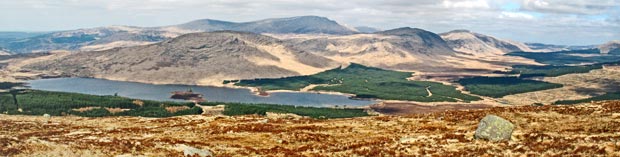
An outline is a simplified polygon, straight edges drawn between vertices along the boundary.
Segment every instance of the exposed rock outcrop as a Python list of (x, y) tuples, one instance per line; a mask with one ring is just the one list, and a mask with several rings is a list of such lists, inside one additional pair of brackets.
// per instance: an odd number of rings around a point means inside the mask
[(474, 136), (475, 139), (483, 139), (493, 141), (511, 140), (512, 133), (515, 127), (512, 123), (500, 117), (493, 115), (488, 115), (482, 119), (479, 124)]

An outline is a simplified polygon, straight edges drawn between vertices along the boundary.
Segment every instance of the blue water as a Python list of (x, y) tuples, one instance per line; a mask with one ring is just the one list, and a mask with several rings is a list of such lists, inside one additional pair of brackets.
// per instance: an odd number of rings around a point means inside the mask
[(324, 107), (341, 106), (366, 106), (374, 103), (374, 101), (358, 100), (349, 99), (347, 96), (326, 94), (308, 93), (279, 92), (271, 93), (269, 97), (262, 97), (251, 93), (249, 89), (240, 89), (220, 87), (199, 86), (185, 85), (158, 85), (130, 82), (116, 81), (88, 78), (57, 78), (53, 79), (45, 79), (28, 81), (32, 89), (65, 92), (79, 93), (97, 95), (113, 95), (116, 93), (120, 96), (138, 99), (164, 101), (180, 101), (178, 100), (170, 99), (171, 92), (176, 91), (185, 91), (191, 88), (193, 92), (202, 94), (207, 101), (214, 102), (233, 102), (278, 104), (302, 106)]

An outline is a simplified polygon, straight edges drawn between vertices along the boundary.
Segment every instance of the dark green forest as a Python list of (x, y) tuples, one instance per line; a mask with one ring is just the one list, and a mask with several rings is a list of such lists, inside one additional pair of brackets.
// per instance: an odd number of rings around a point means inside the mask
[(535, 60), (537, 62), (550, 65), (554, 65), (563, 66), (573, 64), (592, 63), (596, 64), (597, 63), (616, 62), (620, 61), (620, 52), (613, 52), (609, 54), (604, 54), (606, 55), (600, 54), (600, 49), (589, 49), (587, 50), (575, 50), (552, 52), (545, 53), (527, 52), (513, 52), (506, 54), (512, 56), (519, 56)]
[[(57, 92), (34, 90), (28, 90), (23, 93), (17, 95), (17, 105), (13, 100), (11, 94), (7, 93), (0, 94), (0, 112), (7, 112), (11, 114), (41, 115), (48, 114), (55, 116), (66, 115), (73, 115), (93, 117), (108, 116), (133, 116), (156, 117), (166, 117), (191, 114), (199, 114), (203, 111), (192, 103), (163, 102), (143, 100), (138, 100), (142, 103), (136, 103), (134, 99), (115, 96), (99, 96), (73, 93)], [(73, 111), (73, 109), (83, 108), (81, 107), (102, 107), (115, 108), (132, 109), (129, 111), (113, 114), (104, 109), (97, 109), (84, 112)], [(189, 106), (189, 110), (174, 113), (170, 113), (164, 109), (170, 106)], [(24, 112), (17, 112), (18, 105)]]
[(602, 95), (593, 97), (591, 98), (576, 100), (565, 100), (557, 101), (553, 104), (560, 105), (570, 105), (574, 104), (585, 103), (593, 101), (597, 101), (614, 100), (620, 100), (620, 93), (609, 93)]
[(564, 85), (533, 80), (529, 80), (515, 77), (473, 77), (471, 78), (467, 78), (461, 79), (457, 82), (462, 85), (469, 91), (474, 94), (498, 98), (508, 95), (523, 93), (548, 89), (559, 88)]
[[(183, 115), (194, 115), (202, 113), (202, 109), (193, 103), (189, 102), (184, 103), (180, 102), (164, 102), (144, 100), (139, 100), (116, 96), (101, 96), (82, 94), (34, 90), (27, 90), (22, 93), (16, 95), (17, 101), (16, 105), (11, 94), (7, 92), (0, 93), (0, 112), (11, 114), (39, 115), (48, 114), (54, 116), (73, 115), (89, 117), (120, 116), (164, 117), (178, 116)], [(227, 105), (223, 114), (232, 116), (237, 115), (257, 114), (263, 115), (267, 112), (290, 113), (317, 118), (341, 118), (369, 116), (363, 109), (344, 109), (326, 108), (304, 107), (270, 104), (221, 103), (219, 102), (205, 102), (200, 105), (212, 106), (219, 105)], [(189, 109), (171, 113), (164, 108), (174, 106), (187, 106)], [(130, 110), (117, 113), (110, 113), (106, 108), (115, 108), (130, 109)], [(85, 107), (98, 107), (91, 110), (81, 112), (73, 110)], [(22, 113), (18, 111), (18, 105), (22, 109)]]
[(227, 103), (209, 102), (205, 102), (200, 105), (213, 106), (222, 104), (226, 105), (225, 109), (224, 114), (229, 116), (253, 114), (264, 115), (268, 112), (281, 113), (291, 113), (296, 114), (302, 116), (306, 116), (314, 118), (345, 118), (356, 117), (369, 116), (367, 112), (364, 111), (364, 109), (348, 109), (326, 108), (307, 107), (297, 106), (284, 105), (266, 104), (257, 104), (235, 103)]
[[(259, 87), (264, 90), (298, 90), (311, 84), (326, 84), (326, 86), (319, 86), (311, 89), (317, 91), (331, 91), (345, 93), (355, 94), (357, 98), (372, 98), (388, 100), (407, 100), (423, 102), (452, 102), (463, 101), (467, 102), (471, 101), (480, 100), (480, 98), (463, 93), (459, 91), (454, 87), (435, 82), (421, 81), (410, 81), (406, 79), (412, 76), (412, 72), (402, 72), (379, 69), (379, 68), (368, 67), (358, 64), (352, 64), (345, 69), (338, 68), (330, 70), (313, 75), (271, 79), (237, 80), (223, 82), (226, 83), (234, 82), (237, 86), (246, 86)], [(431, 97), (427, 91), (427, 88), (433, 93)]]

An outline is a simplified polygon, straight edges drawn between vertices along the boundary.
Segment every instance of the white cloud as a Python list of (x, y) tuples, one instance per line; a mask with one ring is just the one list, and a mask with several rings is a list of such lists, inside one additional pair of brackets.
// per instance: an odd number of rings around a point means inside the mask
[[(620, 34), (618, 30), (620, 26), (620, 11), (619, 0), (336, 0), (187, 0), (0, 0), (0, 31), (39, 31), (62, 30), (114, 25), (157, 26), (178, 24), (193, 20), (207, 18), (239, 22), (271, 18), (310, 15), (324, 16), (350, 26), (370, 26), (385, 29), (408, 26), (421, 28), (436, 32), (441, 32), (457, 29), (467, 29), (500, 37), (524, 41), (566, 44), (593, 44), (614, 38), (611, 34), (615, 34), (617, 39)], [(520, 4), (520, 10), (504, 11), (501, 7), (509, 3)], [(592, 19), (588, 17), (597, 15), (598, 19)]]
[(486, 0), (456, 0), (458, 1), (450, 0), (444, 0), (442, 3), (443, 6), (447, 8), (456, 8), (475, 9), (484, 9), (491, 8)]
[(521, 19), (526, 19), (530, 20), (535, 18), (534, 16), (526, 13), (515, 12), (511, 12), (503, 11), (499, 16), (500, 18), (504, 18)]
[(618, 10), (620, 6), (620, 0), (522, 0), (522, 8), (526, 10), (532, 11), (552, 13), (567, 14), (599, 14), (608, 12), (612, 10)]

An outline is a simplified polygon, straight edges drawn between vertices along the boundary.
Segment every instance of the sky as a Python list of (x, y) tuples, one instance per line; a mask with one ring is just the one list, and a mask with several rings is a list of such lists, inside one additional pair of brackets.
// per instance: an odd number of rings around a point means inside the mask
[(323, 16), (348, 26), (368, 26), (383, 29), (389, 29), (401, 27), (415, 27), (439, 33), (457, 29), (464, 29), (501, 38), (524, 42), (532, 42), (569, 45), (584, 45), (599, 44), (612, 40), (620, 40), (620, 0), (263, 0), (259, 1), (241, 0), (0, 0), (0, 31), (53, 31), (116, 25), (143, 26), (163, 26), (183, 23), (198, 19), (214, 19), (238, 22), (252, 21), (268, 18), (276, 18), (309, 15)]

